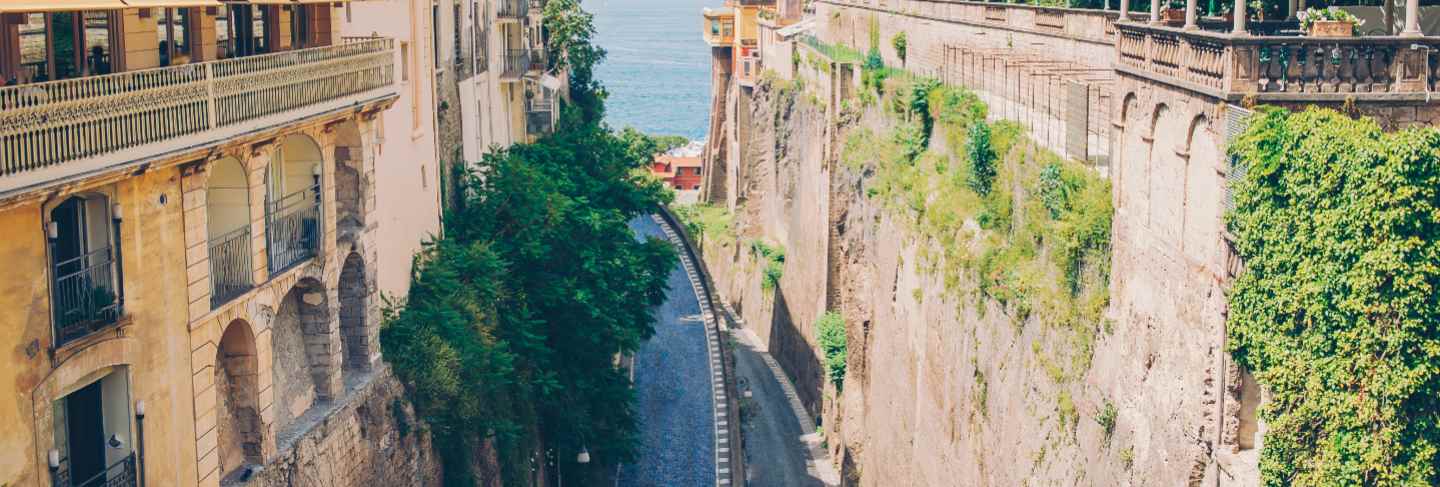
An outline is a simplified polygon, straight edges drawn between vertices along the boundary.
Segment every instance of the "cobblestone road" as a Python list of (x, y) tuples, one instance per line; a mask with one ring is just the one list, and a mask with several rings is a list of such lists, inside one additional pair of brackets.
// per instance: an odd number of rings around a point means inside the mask
[[(642, 346), (635, 358), (634, 380), (637, 391), (637, 410), (641, 425), (641, 449), (637, 463), (620, 467), (617, 484), (621, 486), (666, 487), (712, 486), (716, 484), (715, 415), (705, 330), (696, 293), (682, 266), (677, 263), (669, 278), (668, 300), (658, 309), (654, 336)], [(631, 226), (638, 235), (665, 239), (662, 228), (648, 216), (631, 221)]]

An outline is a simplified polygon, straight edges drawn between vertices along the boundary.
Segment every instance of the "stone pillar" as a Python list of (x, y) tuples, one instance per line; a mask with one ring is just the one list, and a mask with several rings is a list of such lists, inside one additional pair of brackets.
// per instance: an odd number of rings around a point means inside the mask
[(1129, 6), (1129, 0), (1120, 0), (1119, 11), (1119, 20), (1124, 21), (1128, 20)]
[(1405, 8), (1405, 28), (1400, 34), (1401, 36), (1412, 37), (1418, 37), (1423, 35), (1419, 23), (1419, 0), (1407, 0)]
[[(1199, 28), (1196, 21), (1197, 13), (1197, 0), (1187, 0), (1186, 7), (1184, 28), (1187, 30), (1194, 30)], [(1245, 0), (1237, 0), (1242, 2)]]
[(1161, 24), (1160, 11), (1162, 4), (1161, 0), (1151, 0), (1150, 19), (1150, 23), (1155, 24)]

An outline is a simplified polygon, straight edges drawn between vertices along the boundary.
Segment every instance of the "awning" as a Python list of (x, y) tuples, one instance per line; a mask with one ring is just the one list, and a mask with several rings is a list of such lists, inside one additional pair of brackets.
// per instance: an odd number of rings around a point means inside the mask
[(173, 8), (196, 7), (208, 7), (221, 6), (224, 4), (218, 0), (123, 0), (130, 8)]
[(44, 12), (89, 10), (115, 10), (127, 8), (127, 5), (120, 0), (0, 0), (0, 13), (21, 13)]
[(703, 8), (703, 16), (708, 18), (719, 17), (734, 17), (734, 10), (727, 8), (714, 9), (708, 8)]
[(813, 17), (778, 30), (775, 32), (783, 38), (789, 38), (801, 33), (810, 31), (815, 26), (815, 20)]

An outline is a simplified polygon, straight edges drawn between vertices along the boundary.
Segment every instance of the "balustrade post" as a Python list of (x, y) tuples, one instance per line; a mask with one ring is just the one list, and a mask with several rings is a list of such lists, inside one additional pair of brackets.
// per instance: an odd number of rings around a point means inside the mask
[(216, 96), (215, 83), (215, 78), (213, 70), (213, 63), (204, 63), (204, 80), (207, 94), (206, 101), (208, 128), (214, 129), (219, 127), (217, 109), (218, 101)]
[[(1185, 21), (1184, 29), (1189, 30), (1194, 30), (1199, 28), (1196, 22), (1197, 12), (1197, 0), (1187, 0), (1186, 4)], [(1236, 0), (1240, 2), (1245, 0)]]
[(1160, 0), (1151, 0), (1150, 17), (1150, 24), (1159, 24), (1162, 22), (1160, 18), (1160, 9), (1162, 4)]
[(1129, 0), (1120, 0), (1119, 11), (1119, 20), (1124, 21), (1128, 20), (1129, 4)]
[(1293, 21), (1297, 20), (1297, 0), (1288, 0), (1287, 5), (1287, 21)]

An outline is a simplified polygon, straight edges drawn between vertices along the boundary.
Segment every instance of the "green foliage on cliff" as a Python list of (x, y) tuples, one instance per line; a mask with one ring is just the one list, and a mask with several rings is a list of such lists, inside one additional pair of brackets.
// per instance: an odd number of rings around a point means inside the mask
[[(1074, 332), (1064, 356), (1050, 359), (1056, 381), (1069, 381), (1088, 366), (1094, 333), (1100, 328), (1102, 312), (1108, 302), (1109, 242), (1112, 213), (1109, 183), (1081, 164), (1063, 159), (1030, 143), (1020, 126), (1009, 122), (985, 123), (986, 109), (976, 96), (959, 87), (933, 85), (933, 80), (903, 76), (893, 78), (887, 106), (903, 107), (903, 113), (892, 114), (891, 129), (882, 132), (862, 127), (849, 132), (839, 159), (851, 171), (874, 172), (865, 182), (866, 195), (879, 201), (909, 225), (910, 231), (921, 239), (921, 265), (938, 274), (952, 296), (975, 295), (988, 297), (1006, 306), (1021, 321), (1037, 312), (1042, 322)], [(905, 125), (918, 118), (928, 119), (944, 142), (911, 159)], [(987, 133), (991, 167), (978, 167), (969, 155), (971, 148), (984, 142), (972, 139), (974, 133)], [(924, 105), (912, 105), (910, 96), (920, 84), (929, 86)], [(989, 184), (971, 186), (977, 171), (986, 174)]]
[(902, 64), (907, 61), (907, 48), (908, 40), (905, 31), (900, 31), (891, 38), (892, 46), (897, 53), (897, 57), (901, 60)]
[(697, 239), (703, 245), (707, 240), (724, 244), (734, 240), (734, 217), (725, 207), (702, 203), (686, 205), (680, 205), (673, 208), (676, 215), (686, 227), (687, 233)]
[(971, 190), (982, 196), (988, 195), (991, 190), (996, 174), (995, 162), (996, 156), (990, 142), (991, 138), (991, 130), (989, 125), (984, 123), (971, 123), (966, 146), (966, 154), (969, 162), (966, 183)]
[(758, 259), (763, 266), (762, 273), (762, 290), (770, 292), (777, 288), (783, 275), (785, 259), (785, 250), (783, 246), (773, 245), (759, 239), (755, 239), (750, 242), (750, 249), (752, 256)]
[(1233, 355), (1271, 393), (1259, 412), (1268, 425), (1259, 461), (1266, 486), (1399, 486), (1440, 484), (1440, 281), (1440, 133), (1428, 128), (1384, 134), (1372, 119), (1353, 120), (1334, 111), (1313, 109), (1298, 113), (1262, 109), (1231, 149), (1245, 169), (1245, 176), (1232, 186), (1236, 208), (1226, 219), (1246, 268), (1234, 283), (1229, 298), (1228, 343)]
[(827, 378), (834, 384), (837, 390), (842, 389), (847, 363), (847, 335), (844, 317), (835, 311), (827, 311), (818, 318), (816, 322), (817, 341), (821, 350)]

